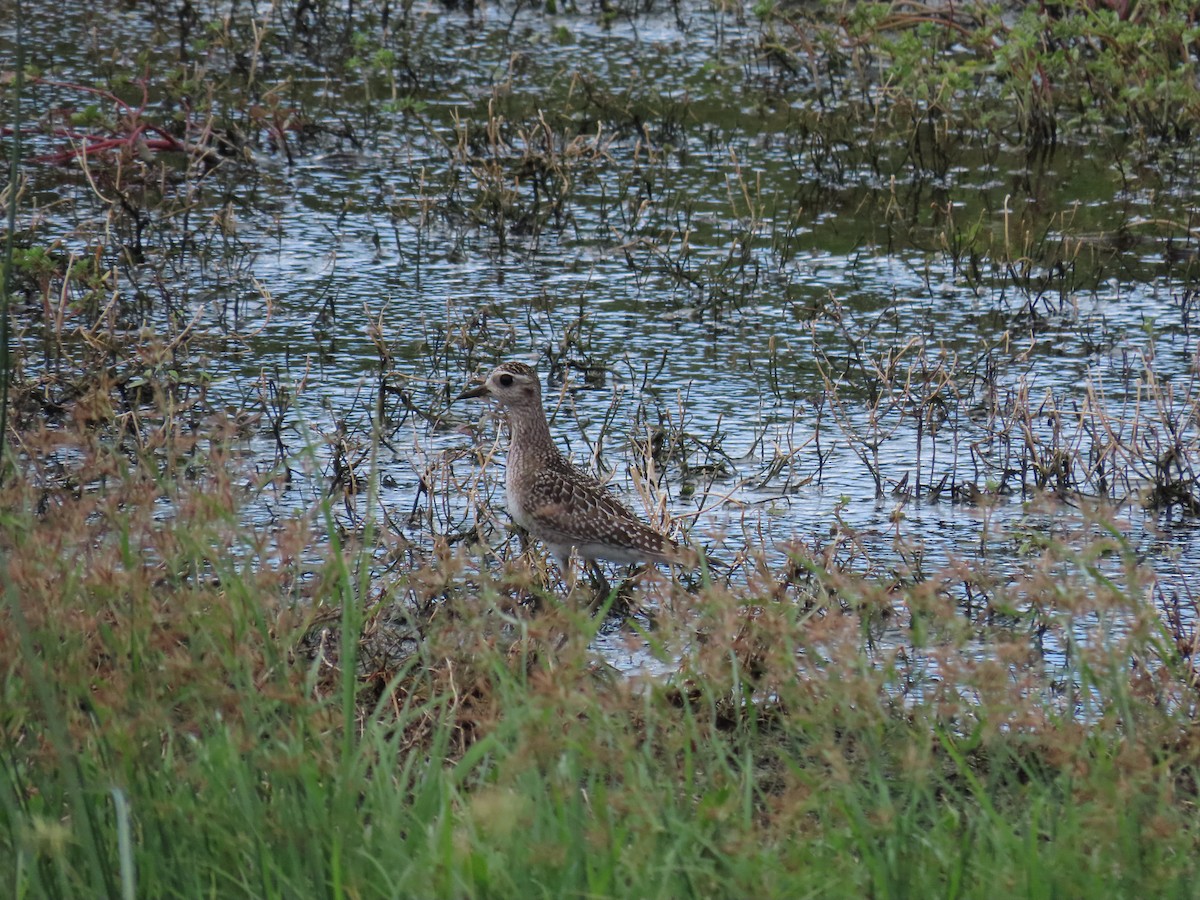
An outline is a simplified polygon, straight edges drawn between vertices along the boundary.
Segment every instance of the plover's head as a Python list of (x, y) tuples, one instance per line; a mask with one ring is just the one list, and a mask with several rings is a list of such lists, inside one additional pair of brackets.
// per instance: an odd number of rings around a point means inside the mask
[(540, 405), (541, 395), (540, 381), (536, 369), (526, 364), (517, 362), (506, 362), (496, 367), (482, 384), (464, 391), (455, 400), (487, 397), (495, 400), (503, 406), (526, 407)]

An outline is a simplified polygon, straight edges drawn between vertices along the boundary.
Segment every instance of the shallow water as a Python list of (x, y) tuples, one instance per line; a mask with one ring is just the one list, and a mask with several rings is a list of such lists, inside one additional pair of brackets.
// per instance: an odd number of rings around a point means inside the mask
[[(255, 411), (269, 382), (298, 390), (284, 423), (290, 452), (315, 444), (317, 465), (253, 513), (266, 521), (310, 508), (328, 493), (334, 433), (367, 448), (382, 364), (368, 329), (377, 320), (394, 367), (389, 376), (425, 415), (407, 414), (394, 393), (386, 396), (379, 501), (389, 511), (427, 510), (404, 534), (418, 546), (470, 527), (475, 511), (454, 489), (468, 476), (481, 410), (446, 406), (449, 396), (499, 359), (541, 360), (560, 443), (628, 490), (635, 442), (661, 426), (684, 447), (660, 474), (669, 509), (720, 556), (760, 547), (778, 564), (788, 541), (824, 546), (834, 527), (855, 532), (862, 552), (848, 563), (875, 572), (910, 570), (915, 553), (927, 575), (959, 559), (1017, 576), (1035, 557), (1022, 535), (1083, 527), (1076, 503), (1031, 506), (1028, 447), (1063, 446), (1083, 460), (1103, 457), (1109, 442), (1151, 446), (1147, 369), (1176, 393), (1168, 400), (1185, 447), (1194, 447), (1196, 245), (1185, 228), (1199, 199), (1192, 147), (1174, 147), (1137, 167), (1112, 152), (1122, 138), (1066, 142), (1038, 158), (979, 133), (872, 146), (875, 135), (835, 105), (825, 112), (828, 144), (813, 137), (816, 86), (783, 80), (757, 50), (757, 23), (701, 7), (621, 18), (606, 26), (589, 15), (551, 16), (487, 5), (474, 14), (416, 4), (407, 20), (359, 17), (368, 49), (387, 46), (408, 62), (395, 68), (408, 110), (386, 108), (391, 82), (379, 74), (365, 82), (329, 48), (272, 56), (258, 94), (313, 126), (273, 137), (262, 118), (241, 163), (232, 158), (202, 179), (168, 188), (189, 198), (190, 219), (152, 220), (140, 267), (111, 256), (124, 290), (172, 293), (175, 311), (151, 300), (141, 320), (167, 333), (193, 315), (212, 332), (192, 345), (193, 362), (211, 374), (219, 405)], [(146, 9), (97, 18), (71, 3), (30, 23), (31, 60), (63, 82), (87, 83), (135, 60), (130, 50), (173, 28)], [(1109, 492), (1128, 538), (1165, 591), (1186, 591), (1200, 569), (1200, 531), (1191, 517), (1147, 512), (1136, 501), (1145, 479), (1122, 470)], [(74, 167), (32, 166), (43, 236), (84, 253), (108, 210)], [(954, 236), (971, 227), (994, 235), (992, 258), (955, 254)], [(78, 90), (39, 86), (30, 98), (35, 109), (81, 102)], [(167, 77), (173, 44), (161, 39), (149, 81)], [(984, 503), (951, 500), (951, 489), (970, 484), (989, 497)], [(265, 469), (276, 463), (273, 437), (252, 440)], [(199, 58), (220, 72), (228, 59), (215, 40)], [(229, 8), (201, 3), (200, 20), (219, 23)], [(1016, 409), (1034, 409), (1022, 434)], [(1096, 423), (1126, 422), (1114, 435)], [(1085, 476), (1084, 494), (1104, 493)]]

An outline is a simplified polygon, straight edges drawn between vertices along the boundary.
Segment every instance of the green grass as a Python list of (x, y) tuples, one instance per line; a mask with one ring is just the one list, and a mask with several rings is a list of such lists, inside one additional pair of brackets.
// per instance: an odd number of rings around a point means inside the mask
[(435, 606), (417, 656), (354, 678), (299, 651), (317, 615), (340, 622), (322, 603), (356, 594), (357, 550), (332, 550), (307, 604), (292, 606), (290, 566), (228, 549), (241, 526), (217, 490), (170, 489), (181, 515), (163, 522), (128, 503), (142, 482), (135, 470), (108, 496), (56, 497), (48, 514), (32, 512), (33, 490), (10, 486), (5, 495), (0, 841), (1, 888), (12, 897), (139, 896), (398, 897), (1195, 896), (1197, 691), (1152, 613), (1106, 578), (1057, 585), (1063, 611), (1099, 604), (1145, 626), (1086, 652), (1071, 677), (1103, 698), (1086, 722), (1068, 713), (1032, 653), (971, 657), (953, 606), (938, 615), (915, 588), (897, 608), (922, 608), (929, 651), (940, 654), (944, 682), (927, 681), (924, 696), (899, 699), (900, 664), (864, 647), (861, 616), (880, 601), (880, 587), (823, 572), (822, 585), (842, 601), (808, 610), (799, 597), (770, 601), (749, 587), (709, 588), (690, 598), (691, 612), (663, 613), (656, 639), (682, 650), (675, 676), (654, 683), (606, 671), (587, 648), (598, 622), (552, 603), (536, 615), (510, 603), (518, 588), (475, 570), (468, 557), (436, 564), (459, 593)]

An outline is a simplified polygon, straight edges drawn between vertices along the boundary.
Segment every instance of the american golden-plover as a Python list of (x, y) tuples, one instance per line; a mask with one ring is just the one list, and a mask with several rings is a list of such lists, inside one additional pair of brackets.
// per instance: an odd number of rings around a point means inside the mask
[(566, 459), (553, 442), (542, 402), (540, 382), (536, 369), (523, 363), (507, 362), (494, 369), (483, 384), (462, 392), (455, 400), (487, 397), (495, 400), (503, 407), (511, 433), (505, 473), (505, 489), (508, 511), (517, 524), (546, 544), (559, 561), (563, 572), (567, 576), (572, 547), (587, 562), (602, 559), (619, 563), (691, 563), (693, 553), (640, 520), (601, 483)]

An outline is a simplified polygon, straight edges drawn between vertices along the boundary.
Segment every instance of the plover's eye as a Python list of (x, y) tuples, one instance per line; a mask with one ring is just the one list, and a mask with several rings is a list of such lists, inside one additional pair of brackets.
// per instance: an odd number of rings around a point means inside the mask
[(513, 375), (505, 373), (500, 376), (498, 380), (501, 386), (506, 387), (510, 387), (513, 383)]

